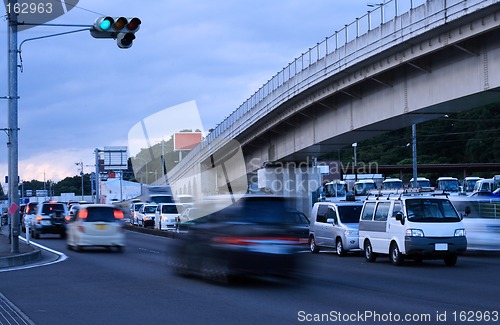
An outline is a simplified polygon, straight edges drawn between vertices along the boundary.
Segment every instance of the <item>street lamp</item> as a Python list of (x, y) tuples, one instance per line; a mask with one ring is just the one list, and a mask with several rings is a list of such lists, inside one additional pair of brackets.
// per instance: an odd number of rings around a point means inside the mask
[(366, 5), (369, 7), (379, 7), (381, 14), (381, 24), (385, 23), (384, 22), (384, 10), (385, 0), (381, 3), (370, 3)]
[(83, 169), (84, 167), (83, 162), (78, 162), (74, 164), (81, 167), (80, 173), (81, 179), (81, 200), (84, 201), (84, 174)]
[(352, 146), (354, 149), (354, 167), (355, 181), (357, 181), (357, 143), (353, 143)]

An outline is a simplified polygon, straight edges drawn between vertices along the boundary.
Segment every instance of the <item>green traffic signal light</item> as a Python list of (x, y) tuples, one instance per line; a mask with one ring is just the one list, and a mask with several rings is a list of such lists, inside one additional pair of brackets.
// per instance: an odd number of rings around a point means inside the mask
[(106, 30), (110, 28), (111, 26), (111, 22), (109, 20), (106, 20), (102, 21), (99, 25), (99, 26), (102, 30)]
[(106, 31), (111, 28), (111, 27), (114, 23), (114, 19), (113, 18), (108, 16), (109, 17), (101, 17), (97, 19), (95, 24), (93, 25), (100, 31)]

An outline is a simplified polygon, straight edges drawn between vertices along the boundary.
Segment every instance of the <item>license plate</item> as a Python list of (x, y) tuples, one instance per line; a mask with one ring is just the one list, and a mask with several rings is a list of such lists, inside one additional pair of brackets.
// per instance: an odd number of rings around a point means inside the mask
[(435, 246), (435, 250), (438, 251), (447, 251), (448, 249), (448, 244), (446, 243), (436, 243)]
[(107, 226), (105, 225), (96, 225), (96, 230), (106, 230)]

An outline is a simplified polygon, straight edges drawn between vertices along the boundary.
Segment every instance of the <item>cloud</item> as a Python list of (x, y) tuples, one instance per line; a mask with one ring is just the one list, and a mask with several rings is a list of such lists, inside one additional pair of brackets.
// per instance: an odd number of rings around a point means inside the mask
[[(174, 0), (149, 2), (80, 0), (77, 7), (52, 22), (64, 24), (92, 24), (100, 15), (140, 16), (142, 24), (132, 47), (125, 50), (118, 48), (112, 39), (93, 39), (88, 31), (23, 43), (22, 51), (24, 73), (19, 74), (19, 139), (20, 174), (23, 179), (42, 179), (44, 170), (47, 178), (58, 179), (77, 174), (76, 162), (82, 158), (85, 164), (92, 163), (93, 148), (114, 145), (126, 145), (128, 131), (138, 121), (165, 108), (196, 99), (205, 130), (213, 127), (238, 107), (270, 78), (308, 48), (367, 11), (365, 1), (344, 1), (318, 0), (306, 2), (293, 0), (279, 1), (256, 0), (248, 1), (219, 0), (215, 1), (193, 0), (180, 1)], [(19, 33), (19, 42), (25, 39), (69, 30), (64, 27), (36, 27)], [(7, 115), (0, 113), (0, 127), (7, 127)], [(7, 78), (0, 78), (0, 89), (7, 89)], [(6, 40), (6, 24), (1, 24), (0, 35)], [(6, 65), (0, 65), (0, 76), (7, 76)], [(7, 157), (6, 146), (0, 146), (0, 157)], [(6, 42), (0, 42), (0, 52), (6, 53)], [(0, 166), (6, 175), (5, 159), (0, 161)], [(3, 100), (0, 105), (7, 113), (7, 103)]]

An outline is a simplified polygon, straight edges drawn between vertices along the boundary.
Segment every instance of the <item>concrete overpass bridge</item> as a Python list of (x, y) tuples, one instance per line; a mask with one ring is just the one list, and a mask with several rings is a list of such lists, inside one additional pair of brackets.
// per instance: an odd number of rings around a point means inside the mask
[[(168, 174), (170, 184), (178, 183), (174, 191), (193, 192), (194, 175), (204, 174), (195, 190), (207, 193), (231, 191), (231, 181), (240, 180), (250, 174), (250, 181), (287, 195), (304, 197), (302, 205), (310, 204), (310, 191), (319, 184), (319, 175), (314, 158), (379, 134), (461, 111), (500, 101), (500, 0), (429, 0), (417, 6), (412, 6), (400, 14), (402, 0), (393, 0), (364, 15), (314, 46), (275, 75), (221, 123)], [(232, 171), (219, 165), (237, 153), (242, 153), (245, 162)], [(373, 23), (380, 13), (380, 21)], [(387, 20), (388, 12), (394, 13)]]

